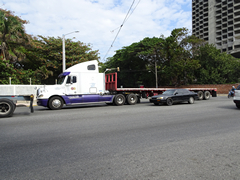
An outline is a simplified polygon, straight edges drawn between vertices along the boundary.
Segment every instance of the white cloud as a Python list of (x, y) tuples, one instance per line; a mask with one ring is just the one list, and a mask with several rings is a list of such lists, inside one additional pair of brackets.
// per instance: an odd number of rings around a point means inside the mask
[[(28, 20), (30, 23), (25, 26), (27, 33), (34, 35), (38, 35), (60, 37), (64, 34), (78, 30), (79, 30), (79, 33), (70, 34), (65, 37), (68, 38), (76, 37), (77, 40), (92, 45), (93, 50), (99, 50), (101, 58), (105, 56), (117, 33), (133, 1), (125, 0), (42, 0), (3, 0), (4, 5), (2, 8), (13, 11), (24, 20)], [(159, 37), (160, 35), (169, 36), (171, 31), (175, 28), (179, 28), (186, 27), (191, 30), (191, 0), (139, 0), (135, 0), (132, 8), (136, 7), (135, 11), (134, 11), (124, 24), (116, 40), (107, 57), (114, 55), (114, 51), (120, 49), (124, 46), (128, 46), (135, 42), (138, 42), (146, 37)]]

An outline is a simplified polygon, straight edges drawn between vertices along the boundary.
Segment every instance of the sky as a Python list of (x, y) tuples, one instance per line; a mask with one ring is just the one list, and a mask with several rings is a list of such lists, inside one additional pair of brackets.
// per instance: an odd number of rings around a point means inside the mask
[[(41, 35), (47, 37), (62, 37), (64, 34), (66, 39), (76, 38), (72, 41), (80, 41), (91, 46), (92, 50), (99, 50), (101, 62), (105, 62), (108, 57), (112, 57), (115, 53), (115, 51), (120, 49), (125, 46), (129, 46), (133, 43), (138, 42), (147, 37), (158, 37), (161, 35), (168, 37), (173, 29), (187, 27), (190, 31), (192, 27), (192, 17), (191, 6), (192, 0), (0, 0), (0, 8), (12, 11), (23, 20), (29, 21), (29, 24), (25, 24), (26, 33), (36, 36)], [(80, 31), (77, 33), (71, 33), (75, 31)]]

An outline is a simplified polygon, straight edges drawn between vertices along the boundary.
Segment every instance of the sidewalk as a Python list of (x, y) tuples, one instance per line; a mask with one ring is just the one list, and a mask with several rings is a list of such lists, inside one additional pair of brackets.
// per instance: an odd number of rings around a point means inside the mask
[[(30, 107), (30, 101), (17, 101), (17, 105), (16, 103), (17, 107)], [(37, 106), (37, 102), (35, 99), (33, 102), (33, 106)]]

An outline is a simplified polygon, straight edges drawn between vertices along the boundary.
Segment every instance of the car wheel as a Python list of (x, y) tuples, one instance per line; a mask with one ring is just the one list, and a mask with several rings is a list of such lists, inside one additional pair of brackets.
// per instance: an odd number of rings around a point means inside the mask
[(54, 110), (58, 110), (62, 108), (63, 106), (63, 102), (62, 98), (56, 96), (51, 98), (50, 97), (49, 104), (50, 105), (48, 105), (50, 109)]
[(1, 99), (0, 102), (0, 117), (8, 117), (12, 116), (13, 113), (16, 107), (15, 105), (11, 100), (7, 99), (3, 98), (5, 99)]
[(173, 100), (170, 98), (168, 98), (167, 101), (167, 105), (169, 106), (173, 105)]
[(203, 99), (203, 92), (202, 91), (198, 91), (197, 95), (198, 93), (198, 99), (201, 100)]
[(240, 104), (236, 104), (236, 106), (239, 110), (240, 108)]
[(117, 94), (114, 99), (114, 104), (118, 106), (126, 104), (125, 103), (125, 96), (121, 94)]
[(189, 104), (193, 104), (194, 102), (194, 98), (192, 97), (190, 97), (188, 102)]

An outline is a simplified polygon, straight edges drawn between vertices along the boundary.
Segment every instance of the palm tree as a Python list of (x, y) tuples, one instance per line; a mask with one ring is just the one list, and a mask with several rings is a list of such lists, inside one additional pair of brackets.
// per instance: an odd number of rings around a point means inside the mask
[(4, 60), (6, 60), (4, 59), (10, 60), (11, 63), (15, 64), (19, 61), (22, 61), (25, 57), (24, 50), (23, 52), (25, 46), (29, 45), (30, 40), (30, 36), (26, 34), (24, 27), (24, 23), (25, 24), (29, 23), (27, 21), (23, 20), (17, 16), (14, 16), (12, 12), (10, 11), (4, 10), (0, 8), (0, 36), (1, 54)]

